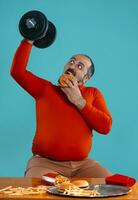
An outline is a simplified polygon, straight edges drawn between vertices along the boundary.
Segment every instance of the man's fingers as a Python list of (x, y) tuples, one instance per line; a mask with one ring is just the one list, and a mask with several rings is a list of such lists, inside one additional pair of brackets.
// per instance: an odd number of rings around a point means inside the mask
[(74, 84), (70, 79), (66, 78), (64, 80), (65, 84), (69, 87), (73, 87)]
[(78, 84), (76, 77), (72, 76), (74, 77), (69, 78), (69, 79), (74, 86)]

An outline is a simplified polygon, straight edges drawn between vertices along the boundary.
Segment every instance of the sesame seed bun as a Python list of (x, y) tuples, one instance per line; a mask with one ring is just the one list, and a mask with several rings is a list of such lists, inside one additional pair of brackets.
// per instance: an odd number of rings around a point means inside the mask
[(71, 184), (73, 184), (80, 188), (86, 188), (90, 185), (89, 184), (86, 180), (75, 180), (71, 182), (73, 183)]
[(66, 182), (68, 183), (61, 183), (59, 187), (60, 191), (64, 191), (66, 189), (72, 189), (79, 188), (77, 186), (72, 183)]

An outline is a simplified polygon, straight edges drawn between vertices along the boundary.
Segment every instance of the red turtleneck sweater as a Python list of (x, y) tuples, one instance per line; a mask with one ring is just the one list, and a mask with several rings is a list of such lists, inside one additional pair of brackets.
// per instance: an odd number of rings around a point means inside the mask
[(103, 96), (97, 88), (91, 87), (79, 86), (81, 92), (86, 101), (86, 104), (82, 110), (80, 110), (71, 103), (69, 101), (66, 96), (61, 90), (59, 86), (54, 85), (49, 81), (38, 77), (27, 70), (26, 69), (29, 57), (31, 51), (32, 45), (25, 41), (22, 41), (15, 54), (12, 65), (11, 72), (12, 77), (32, 96), (34, 97), (36, 104), (36, 129), (35, 136), (33, 141), (32, 150), (33, 153), (55, 160), (80, 160), (88, 156), (91, 148), (92, 142), (92, 131), (93, 129), (100, 133), (105, 134), (109, 132), (111, 128), (112, 120), (111, 116), (108, 110)]

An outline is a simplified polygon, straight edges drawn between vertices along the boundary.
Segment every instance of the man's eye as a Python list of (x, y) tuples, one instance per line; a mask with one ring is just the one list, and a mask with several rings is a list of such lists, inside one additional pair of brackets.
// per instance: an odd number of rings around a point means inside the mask
[(80, 69), (82, 69), (82, 65), (79, 64), (78, 67)]
[(68, 63), (73, 64), (74, 64), (74, 61), (72, 60)]

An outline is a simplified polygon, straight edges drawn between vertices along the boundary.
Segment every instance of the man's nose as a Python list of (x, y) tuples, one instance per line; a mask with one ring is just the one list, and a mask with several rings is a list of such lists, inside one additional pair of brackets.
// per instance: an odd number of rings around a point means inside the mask
[(75, 64), (73, 64), (69, 66), (70, 67), (68, 68), (75, 69)]

